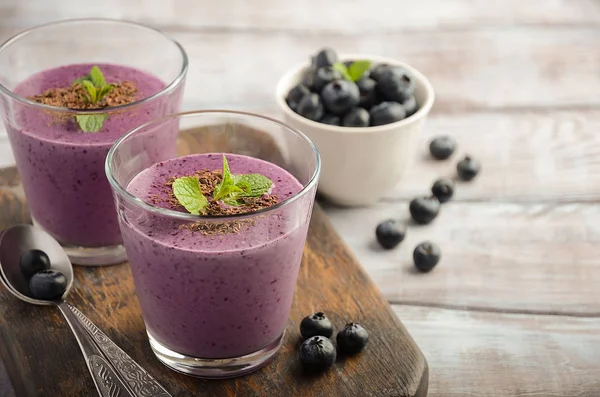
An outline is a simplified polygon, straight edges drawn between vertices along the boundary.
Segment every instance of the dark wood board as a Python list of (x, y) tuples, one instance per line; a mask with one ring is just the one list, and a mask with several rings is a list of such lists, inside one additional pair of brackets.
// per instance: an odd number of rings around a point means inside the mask
[[(337, 235), (322, 210), (317, 205), (313, 214), (292, 310), (283, 347), (272, 363), (255, 373), (232, 380), (201, 380), (178, 374), (166, 368), (155, 359), (148, 343), (128, 264), (99, 268), (75, 267), (76, 281), (68, 299), (84, 313), (122, 348), (153, 375), (175, 396), (306, 396), (381, 397), (426, 396), (428, 385), (428, 365), (420, 350), (362, 268)], [(48, 307), (38, 307), (21, 302), (2, 288), (0, 292), (0, 355), (18, 397), (89, 397), (97, 394), (74, 337), (56, 309)], [(337, 328), (350, 321), (360, 322), (371, 331), (371, 340), (366, 350), (357, 357), (340, 359), (330, 371), (320, 376), (309, 376), (303, 373), (298, 359), (299, 323), (304, 316), (317, 310), (326, 311)], [(15, 169), (2, 169), (0, 173), (0, 230), (18, 223), (30, 222), (24, 198)]]

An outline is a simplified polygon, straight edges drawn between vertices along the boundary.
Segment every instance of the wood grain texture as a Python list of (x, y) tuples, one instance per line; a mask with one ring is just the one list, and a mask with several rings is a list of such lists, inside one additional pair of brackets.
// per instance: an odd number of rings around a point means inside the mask
[(44, 0), (30, 0), (25, 2), (16, 0), (5, 0), (0, 6), (0, 15), (5, 15), (7, 26), (28, 26), (64, 18), (101, 17), (129, 19), (151, 24), (197, 30), (210, 28), (223, 29), (338, 31), (350, 32), (395, 31), (408, 28), (460, 28), (479, 26), (525, 24), (550, 24), (563, 25), (600, 24), (600, 5), (595, 0), (538, 0), (534, 1), (504, 0), (500, 3), (483, 0), (426, 0), (416, 3), (411, 0), (372, 0), (368, 2), (335, 0), (325, 1), (309, 0), (298, 2), (283, 2), (276, 0), (227, 0), (216, 4), (210, 0), (175, 0), (167, 2), (152, 0), (122, 1), (117, 0), (89, 1), (85, 3), (74, 3), (67, 0), (56, 0), (50, 3)]
[[(600, 105), (600, 53), (597, 49), (600, 28), (573, 28), (567, 29), (517, 27), (508, 30), (496, 29), (436, 31), (412, 31), (401, 34), (385, 33), (373, 33), (368, 35), (319, 32), (265, 32), (211, 31), (200, 33), (169, 31), (186, 49), (191, 60), (184, 105), (184, 109), (231, 108), (255, 109), (273, 106), (275, 86), (280, 76), (298, 63), (307, 61), (310, 55), (327, 44), (341, 52), (377, 54), (402, 60), (414, 66), (429, 78), (437, 94), (433, 113), (479, 109), (502, 109), (585, 107)], [(51, 49), (45, 46), (34, 51), (51, 55)], [(8, 31), (2, 30), (0, 36), (7, 37)]]
[[(462, 203), (449, 202), (443, 205), (439, 215), (429, 226), (410, 225), (407, 201), (392, 205), (386, 204), (350, 211), (333, 208), (326, 210), (336, 229), (344, 232), (342, 236), (388, 300), (394, 302), (469, 308), (480, 310), (501, 310), (550, 313), (563, 313), (578, 316), (600, 316), (600, 269), (598, 263), (600, 236), (600, 207), (596, 204), (560, 204)], [(395, 250), (383, 251), (375, 241), (374, 231), (377, 223), (392, 216), (409, 224), (405, 240)], [(442, 260), (431, 273), (424, 275), (413, 270), (412, 253), (415, 246), (426, 239), (438, 243), (442, 252)]]
[(600, 318), (578, 318), (555, 316), (538, 316), (491, 313), (478, 313), (430, 308), (422, 308), (394, 305), (394, 310), (406, 325), (429, 359), (431, 366), (429, 397), (597, 397), (600, 392), (600, 379), (598, 375), (600, 351)]
[[(202, 381), (174, 373), (159, 363), (150, 350), (128, 264), (102, 268), (75, 268), (75, 285), (68, 299), (85, 314), (124, 350), (153, 375), (175, 396), (298, 396), (399, 397), (408, 396), (423, 397), (427, 394), (428, 374), (427, 362), (412, 339), (373, 284), (335, 233), (322, 211), (316, 207), (312, 220), (285, 342), (280, 352), (271, 364), (258, 372), (236, 380), (220, 381)], [(29, 305), (17, 300), (4, 289), (0, 293), (0, 337), (5, 348), (0, 350), (0, 356), (13, 370), (11, 377), (21, 397), (90, 396), (95, 390), (74, 338), (56, 309)], [(371, 333), (371, 340), (367, 349), (359, 356), (352, 358), (340, 358), (332, 370), (319, 378), (303, 374), (298, 358), (299, 324), (303, 316), (319, 310), (325, 311), (339, 328), (349, 321), (361, 322)], [(25, 207), (22, 196), (11, 193), (0, 185), (0, 203), (5, 203), (0, 212), (0, 230), (14, 223), (27, 222), (26, 213), (18, 209)], [(0, 180), (14, 186), (14, 170), (0, 171)]]

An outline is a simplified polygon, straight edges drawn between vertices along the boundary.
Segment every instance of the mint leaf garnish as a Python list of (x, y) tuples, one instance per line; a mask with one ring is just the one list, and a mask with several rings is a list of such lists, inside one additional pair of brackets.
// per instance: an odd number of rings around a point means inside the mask
[(235, 176), (236, 185), (241, 187), (244, 191), (243, 197), (259, 197), (268, 192), (271, 187), (272, 187), (273, 183), (270, 179), (260, 174), (244, 174)]
[(345, 79), (348, 80), (352, 81), (352, 79), (345, 64), (340, 62), (338, 62), (333, 65), (333, 68), (340, 72)]
[(182, 177), (175, 180), (172, 185), (172, 189), (175, 196), (181, 205), (190, 213), (196, 215), (204, 214), (205, 210), (208, 205), (208, 199), (202, 194), (199, 182), (196, 177)]
[(335, 63), (332, 67), (340, 72), (345, 79), (351, 81), (355, 82), (359, 80), (363, 75), (367, 71), (368, 71), (371, 65), (371, 62), (366, 60), (361, 60), (357, 61), (354, 61), (348, 68), (344, 63), (340, 62)]
[(75, 116), (77, 123), (80, 127), (83, 132), (97, 132), (101, 129), (104, 122), (108, 117), (108, 114), (92, 114), (90, 115), (77, 115)]
[[(89, 74), (79, 78), (74, 81), (73, 84), (81, 84), (85, 90), (87, 99), (91, 104), (95, 104), (101, 101), (114, 87), (113, 85), (107, 84), (99, 66), (93, 66)], [(101, 114), (97, 115), (79, 115), (75, 117), (78, 124), (83, 132), (96, 132), (100, 130), (104, 122), (108, 118), (108, 114)]]
[(371, 62), (366, 60), (360, 60), (354, 62), (349, 66), (348, 71), (349, 75), (353, 82), (354, 81), (358, 81), (367, 70), (369, 70), (370, 66), (371, 66)]
[(101, 88), (106, 85), (106, 82), (103, 75), (98, 66), (93, 66), (90, 72), (89, 77), (89, 78), (95, 87), (100, 88)]
[(269, 191), (273, 183), (269, 178), (259, 174), (242, 174), (234, 176), (231, 172), (225, 155), (223, 155), (223, 164), (222, 179), (220, 183), (215, 189), (213, 193), (213, 200), (217, 201), (219, 200), (228, 205), (235, 206), (242, 205), (238, 198), (247, 197), (259, 197)]

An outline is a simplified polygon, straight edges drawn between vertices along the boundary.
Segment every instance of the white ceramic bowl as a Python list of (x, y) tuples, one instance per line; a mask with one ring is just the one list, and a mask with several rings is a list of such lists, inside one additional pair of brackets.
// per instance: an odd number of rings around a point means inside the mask
[(419, 109), (415, 114), (401, 121), (376, 127), (342, 127), (323, 124), (304, 118), (290, 109), (285, 100), (289, 90), (299, 83), (308, 67), (308, 63), (296, 66), (285, 74), (279, 81), (276, 88), (276, 101), (283, 114), (284, 121), (289, 125), (298, 129), (307, 135), (315, 144), (321, 154), (322, 168), (318, 191), (329, 200), (342, 206), (363, 206), (373, 204), (399, 182), (406, 167), (416, 151), (416, 138), (434, 102), (434, 90), (425, 76), (407, 64), (391, 59), (361, 54), (348, 54), (340, 57), (341, 60), (369, 60), (375, 65), (383, 63), (400, 66), (408, 70), (416, 79), (415, 96)]

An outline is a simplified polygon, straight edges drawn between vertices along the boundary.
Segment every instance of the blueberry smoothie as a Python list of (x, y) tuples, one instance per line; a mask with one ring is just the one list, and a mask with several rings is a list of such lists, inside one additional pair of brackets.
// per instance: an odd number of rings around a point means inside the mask
[[(99, 66), (107, 83), (126, 82), (135, 88), (132, 105), (124, 109), (111, 112), (111, 105), (105, 108), (107, 116), (98, 132), (83, 132), (78, 120), (71, 114), (63, 114), (58, 117), (49, 110), (19, 103), (5, 123), (34, 222), (49, 232), (63, 244), (88, 247), (96, 247), (117, 245), (122, 243), (110, 187), (104, 175), (104, 162), (108, 151), (113, 143), (127, 131), (147, 121), (179, 110), (182, 85), (167, 96), (159, 97), (137, 105), (133, 102), (155, 95), (165, 88), (165, 83), (155, 76), (127, 66), (108, 64), (74, 64), (44, 71), (30, 77), (15, 88), (13, 92), (24, 97), (31, 97), (45, 92), (71, 86), (75, 80), (88, 74), (93, 66)], [(116, 95), (113, 104), (117, 106), (124, 103)]]
[[(285, 205), (275, 208), (249, 213), (244, 217), (229, 218), (202, 217), (197, 224), (151, 213), (137, 214), (133, 211), (121, 219), (121, 228), (147, 330), (151, 338), (172, 351), (191, 357), (215, 359), (237, 357), (253, 353), (278, 340), (285, 329), (291, 306), (312, 207), (313, 195), (306, 205)], [(186, 211), (169, 197), (169, 182), (182, 176), (193, 175), (199, 171), (221, 170), (222, 154), (194, 154), (157, 163), (144, 170), (132, 179), (127, 188), (128, 192), (154, 206), (179, 211)], [(232, 174), (261, 174), (274, 182), (262, 201), (275, 197), (281, 202), (299, 193), (304, 187), (297, 179), (285, 170), (269, 162), (241, 155), (225, 154)], [(210, 185), (210, 178), (201, 174), (198, 178)], [(223, 176), (216, 171), (215, 175), (217, 180)]]

